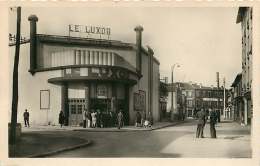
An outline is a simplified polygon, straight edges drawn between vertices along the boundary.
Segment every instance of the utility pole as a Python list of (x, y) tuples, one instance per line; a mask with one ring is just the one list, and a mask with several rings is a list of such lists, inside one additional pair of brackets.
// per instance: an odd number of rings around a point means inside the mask
[(220, 121), (220, 113), (221, 115), (220, 109), (220, 105), (219, 107), (220, 103), (219, 105), (220, 101), (220, 96), (218, 95), (219, 93), (218, 94), (219, 90), (219, 72), (217, 72), (216, 75), (217, 79), (216, 77), (217, 81), (217, 95), (216, 96), (218, 100), (217, 103), (217, 115), (218, 119), (217, 117), (218, 121), (219, 123)]
[[(177, 63), (175, 63), (171, 68), (171, 82), (172, 86), (171, 95), (171, 117), (172, 115), (171, 119), (174, 120), (175, 116), (174, 118), (175, 111), (174, 113), (173, 102), (173, 92), (175, 88), (174, 83), (173, 75), (174, 69), (175, 67), (179, 67), (181, 66)], [(177, 94), (177, 88), (175, 93)]]
[(225, 102), (226, 102), (225, 99), (226, 94), (225, 93), (225, 78), (224, 76), (223, 81), (224, 92), (223, 105), (223, 111), (226, 119), (227, 117), (227, 112), (225, 110), (226, 107)]
[(13, 84), (12, 101), (12, 106), (11, 123), (10, 144), (13, 145), (17, 144), (16, 143), (16, 132), (17, 118), (17, 114), (18, 96), (18, 68), (19, 62), (20, 44), (20, 36), (21, 18), (21, 7), (17, 7), (17, 20), (16, 43), (15, 54), (13, 72)]

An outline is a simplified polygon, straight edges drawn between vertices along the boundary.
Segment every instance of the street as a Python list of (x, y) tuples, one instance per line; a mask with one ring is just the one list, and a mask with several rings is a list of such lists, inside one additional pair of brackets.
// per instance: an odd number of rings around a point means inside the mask
[(90, 146), (60, 153), (49, 157), (201, 157), (199, 158), (208, 157), (237, 158), (244, 158), (251, 157), (250, 140), (250, 132), (248, 127), (242, 127), (236, 123), (232, 122), (227, 122), (221, 123), (216, 126), (217, 134), (218, 139), (213, 139), (209, 138), (209, 124), (206, 125), (204, 132), (205, 139), (196, 139), (195, 136), (196, 123), (194, 120), (190, 120), (186, 123), (153, 131), (119, 132), (97, 132), (75, 131), (64, 131), (59, 134), (64, 134), (64, 137), (75, 136), (92, 140), (93, 142)]

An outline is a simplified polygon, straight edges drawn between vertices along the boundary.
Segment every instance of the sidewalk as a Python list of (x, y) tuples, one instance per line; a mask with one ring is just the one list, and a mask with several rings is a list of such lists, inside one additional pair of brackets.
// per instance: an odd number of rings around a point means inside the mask
[(162, 153), (178, 154), (181, 157), (191, 157), (195, 158), (199, 157), (199, 158), (203, 157), (230, 158), (250, 158), (252, 155), (251, 147), (251, 143), (250, 126), (242, 126), (236, 122), (224, 121), (216, 125), (217, 138), (215, 139), (210, 138), (210, 127), (208, 123), (204, 129), (204, 134), (205, 138), (195, 138), (196, 125), (192, 125), (188, 127), (184, 125), (176, 126), (175, 131), (184, 130), (194, 131), (189, 134), (183, 136), (172, 142), (162, 150)]
[(9, 156), (12, 157), (27, 157), (25, 158), (43, 157), (48, 156), (53, 154), (61, 152), (78, 148), (86, 146), (91, 144), (91, 141), (87, 140), (83, 138), (73, 137), (65, 137), (60, 135), (56, 133), (54, 134), (35, 132), (29, 132), (27, 133), (22, 133), (20, 140), (17, 143), (14, 147), (10, 146), (9, 151)]
[(179, 122), (159, 122), (155, 123), (152, 127), (144, 128), (146, 127), (125, 126), (120, 129), (118, 129), (115, 127), (96, 128), (85, 128), (77, 126), (63, 126), (62, 128), (59, 126), (55, 126), (33, 125), (28, 128), (23, 126), (22, 128), (22, 132), (41, 131), (53, 131), (57, 130), (60, 131), (64, 130), (75, 131), (79, 131), (98, 132), (121, 132), (140, 131), (149, 131), (159, 129), (166, 127), (173, 126), (182, 123), (186, 122), (185, 121), (181, 121)]

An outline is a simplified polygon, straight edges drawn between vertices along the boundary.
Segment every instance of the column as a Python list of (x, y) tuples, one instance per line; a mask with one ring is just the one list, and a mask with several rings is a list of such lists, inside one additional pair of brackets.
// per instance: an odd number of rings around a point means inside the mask
[(69, 124), (69, 112), (68, 97), (68, 87), (67, 83), (66, 83), (62, 85), (61, 90), (61, 108), (64, 113), (65, 117), (65, 124), (63, 125), (68, 126)]
[(85, 50), (81, 50), (81, 64), (85, 64), (85, 60), (86, 52)]
[(116, 89), (117, 91), (116, 86), (117, 88), (116, 83), (112, 83), (111, 88), (112, 88), (112, 92), (113, 104), (113, 109), (112, 107), (113, 110), (111, 111), (115, 111), (113, 112), (117, 111), (117, 104), (116, 106), (117, 100), (117, 94)]
[(85, 51), (85, 64), (90, 64), (90, 51), (86, 50)]
[(246, 98), (245, 97), (243, 98), (244, 104), (244, 124), (247, 125), (247, 121), (248, 115), (247, 117), (248, 109), (248, 103)]
[(90, 88), (89, 84), (85, 84), (85, 88), (84, 86), (85, 92), (85, 107), (89, 112), (90, 110), (89, 106), (90, 104), (90, 90), (89, 86)]
[(129, 112), (129, 86), (127, 83), (125, 86), (125, 100), (124, 98), (125, 102), (125, 108), (124, 106), (125, 111), (125, 116), (124, 114), (125, 118), (125, 124), (128, 125), (129, 125), (129, 119), (130, 121)]
[(34, 71), (36, 68), (36, 63), (37, 65), (36, 61), (37, 47), (37, 35), (36, 37), (37, 31), (37, 25), (38, 17), (35, 15), (30, 15), (28, 18), (28, 19), (30, 22), (30, 68), (29, 70), (32, 75), (34, 75), (35, 71)]

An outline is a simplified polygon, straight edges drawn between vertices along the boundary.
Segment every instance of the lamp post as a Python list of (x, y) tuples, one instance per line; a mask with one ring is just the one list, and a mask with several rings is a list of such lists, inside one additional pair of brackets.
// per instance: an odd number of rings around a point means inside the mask
[(173, 74), (175, 67), (179, 67), (181, 66), (177, 63), (176, 63), (172, 66), (171, 67), (171, 82), (172, 86), (171, 95), (171, 109), (172, 121), (173, 119), (173, 113), (174, 115), (173, 106), (173, 93), (174, 87), (173, 82), (174, 84), (173, 78)]

